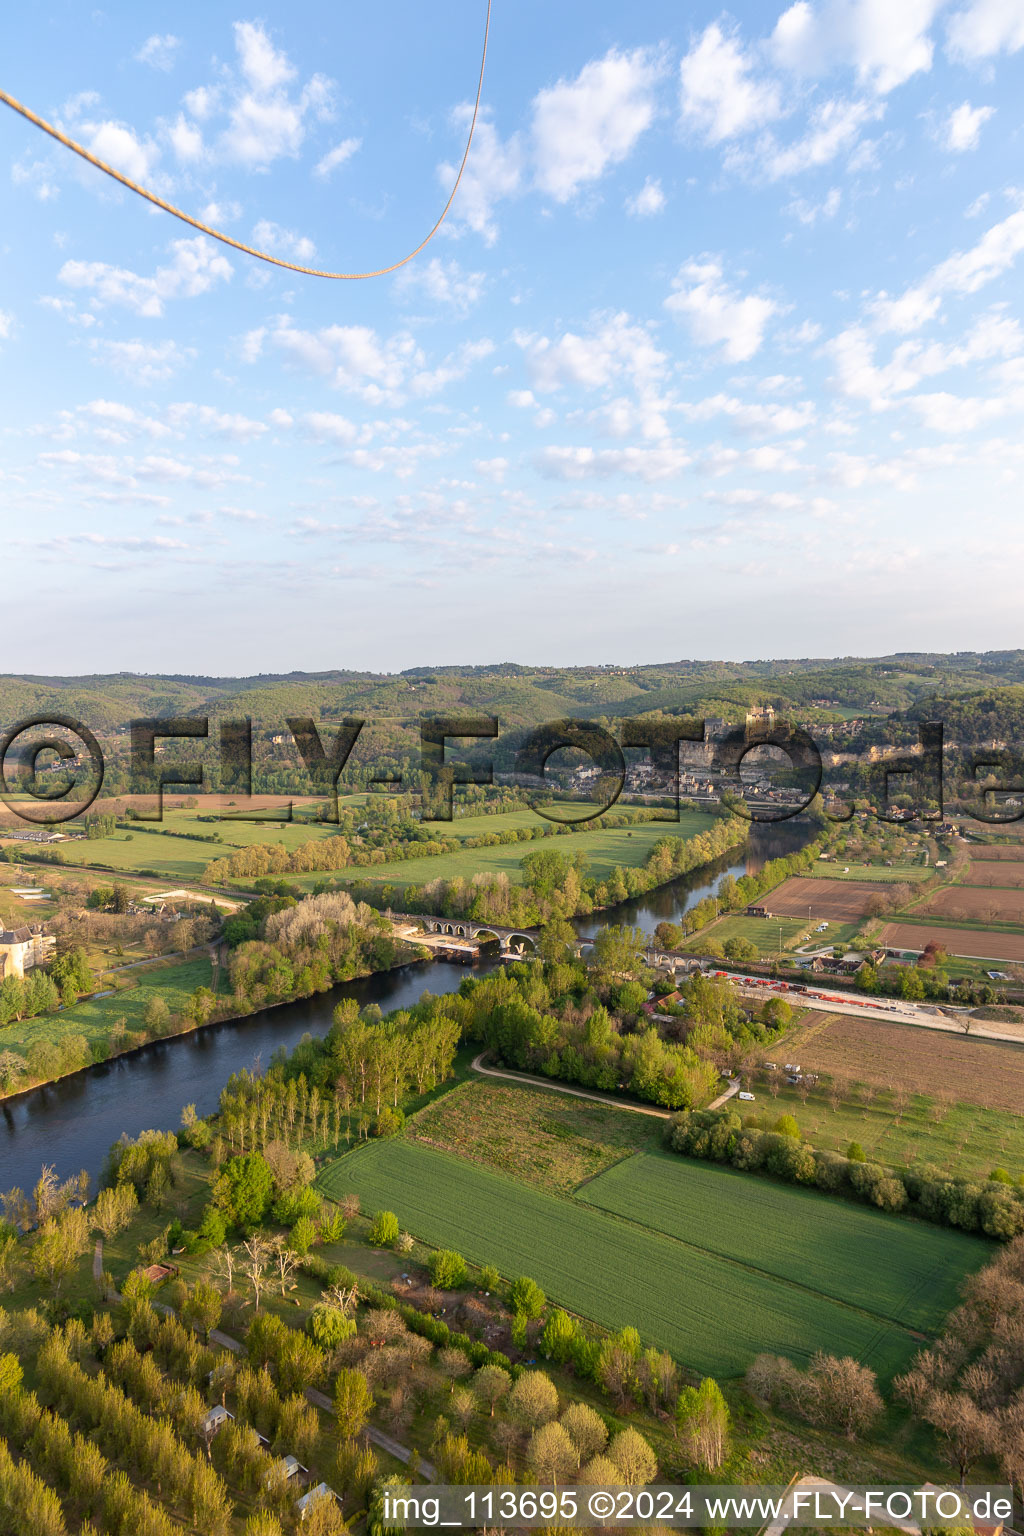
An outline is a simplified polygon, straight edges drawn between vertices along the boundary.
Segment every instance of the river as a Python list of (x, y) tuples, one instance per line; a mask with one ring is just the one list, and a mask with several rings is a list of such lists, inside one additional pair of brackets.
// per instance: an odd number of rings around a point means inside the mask
[[(95, 1181), (111, 1144), (125, 1131), (133, 1137), (146, 1128), (177, 1129), (183, 1105), (193, 1102), (201, 1116), (215, 1110), (221, 1088), (232, 1072), (268, 1062), (275, 1048), (294, 1046), (305, 1033), (322, 1034), (330, 1027), (333, 1009), (343, 997), (355, 997), (361, 1006), (376, 1002), (384, 1012), (413, 1005), (426, 991), (438, 995), (456, 990), (467, 975), (478, 975), (501, 962), (486, 958), (471, 969), (442, 961), (424, 962), (337, 986), (329, 992), (162, 1041), (0, 1103), (0, 1189), (32, 1187), (43, 1164), (54, 1164), (61, 1178), (86, 1168)], [(630, 924), (650, 934), (659, 921), (671, 921), (716, 889), (725, 876), (757, 871), (767, 859), (792, 851), (808, 839), (808, 830), (789, 822), (755, 828), (742, 860), (728, 855), (643, 897), (629, 900), (575, 924), (581, 937), (589, 937), (606, 924)]]

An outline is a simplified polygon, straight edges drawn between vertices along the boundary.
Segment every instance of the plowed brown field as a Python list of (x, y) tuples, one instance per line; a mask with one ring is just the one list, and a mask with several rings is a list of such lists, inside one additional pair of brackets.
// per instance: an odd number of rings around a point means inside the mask
[(916, 1093), (934, 1095), (952, 1094), (956, 1099), (1017, 1114), (1024, 1099), (1024, 1047), (961, 1037), (902, 1025), (857, 1019), (850, 1016), (818, 1016), (786, 1036), (786, 1046), (807, 1070), (829, 1073), (835, 1078), (869, 1082), (881, 1087), (902, 1084)]
[(939, 916), (956, 921), (970, 921), (992, 923), (1024, 923), (1024, 889), (1003, 889), (988, 887), (954, 885), (940, 889), (925, 901), (913, 908), (914, 915), (928, 915)]
[(865, 915), (870, 900), (885, 893), (886, 886), (871, 882), (822, 878), (792, 877), (776, 890), (767, 894), (762, 900), (769, 911), (779, 915), (806, 918), (809, 910), (812, 919), (827, 919), (845, 922), (854, 921)]
[(1024, 962), (1024, 934), (1009, 934), (991, 931), (921, 924), (889, 923), (883, 928), (880, 941), (885, 947), (921, 951), (929, 941), (942, 946), (952, 955), (1016, 962)]
[(971, 860), (966, 880), (972, 886), (985, 886), (1024, 887), (1024, 860), (985, 860)]

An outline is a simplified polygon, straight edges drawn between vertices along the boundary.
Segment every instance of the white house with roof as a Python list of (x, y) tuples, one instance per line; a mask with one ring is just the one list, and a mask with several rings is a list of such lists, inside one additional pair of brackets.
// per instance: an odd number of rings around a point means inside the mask
[(14, 929), (0, 931), (0, 979), (10, 976), (23, 977), (26, 971), (35, 966), (47, 963), (53, 957), (57, 939), (45, 933), (41, 923)]

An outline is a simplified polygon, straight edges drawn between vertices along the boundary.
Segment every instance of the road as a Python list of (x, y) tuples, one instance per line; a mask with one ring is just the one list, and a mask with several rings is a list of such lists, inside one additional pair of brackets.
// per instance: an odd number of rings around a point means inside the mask
[(963, 1010), (953, 1018), (911, 1003), (901, 1003), (894, 1008), (880, 1007), (853, 999), (846, 994), (827, 994), (818, 998), (804, 993), (781, 992), (769, 985), (762, 985), (736, 974), (718, 972), (735, 983), (742, 996), (764, 1000), (770, 996), (783, 996), (793, 1007), (846, 1015), (879, 1023), (896, 1023), (993, 1041), (1023, 1044), (1021, 1034), (1008, 1032), (990, 1024), (970, 1019), (970, 1031), (965, 1030), (961, 1020), (970, 1017), (970, 1010)]
[(588, 1100), (610, 1107), (620, 1108), (656, 1118), (669, 1119), (674, 1112), (640, 1105), (604, 1094), (594, 1093), (549, 1081), (539, 1077), (512, 1071), (483, 1066), (482, 1061), (487, 1052), (481, 1052), (472, 1063), (472, 1070), (488, 1077), (506, 1079), (537, 1088)]

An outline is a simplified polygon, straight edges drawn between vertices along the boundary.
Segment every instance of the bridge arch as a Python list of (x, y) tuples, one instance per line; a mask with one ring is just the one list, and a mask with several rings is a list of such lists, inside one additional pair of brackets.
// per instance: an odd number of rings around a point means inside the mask
[(537, 954), (536, 941), (531, 935), (513, 931), (507, 934), (504, 941), (506, 951), (524, 954), (528, 953)]

